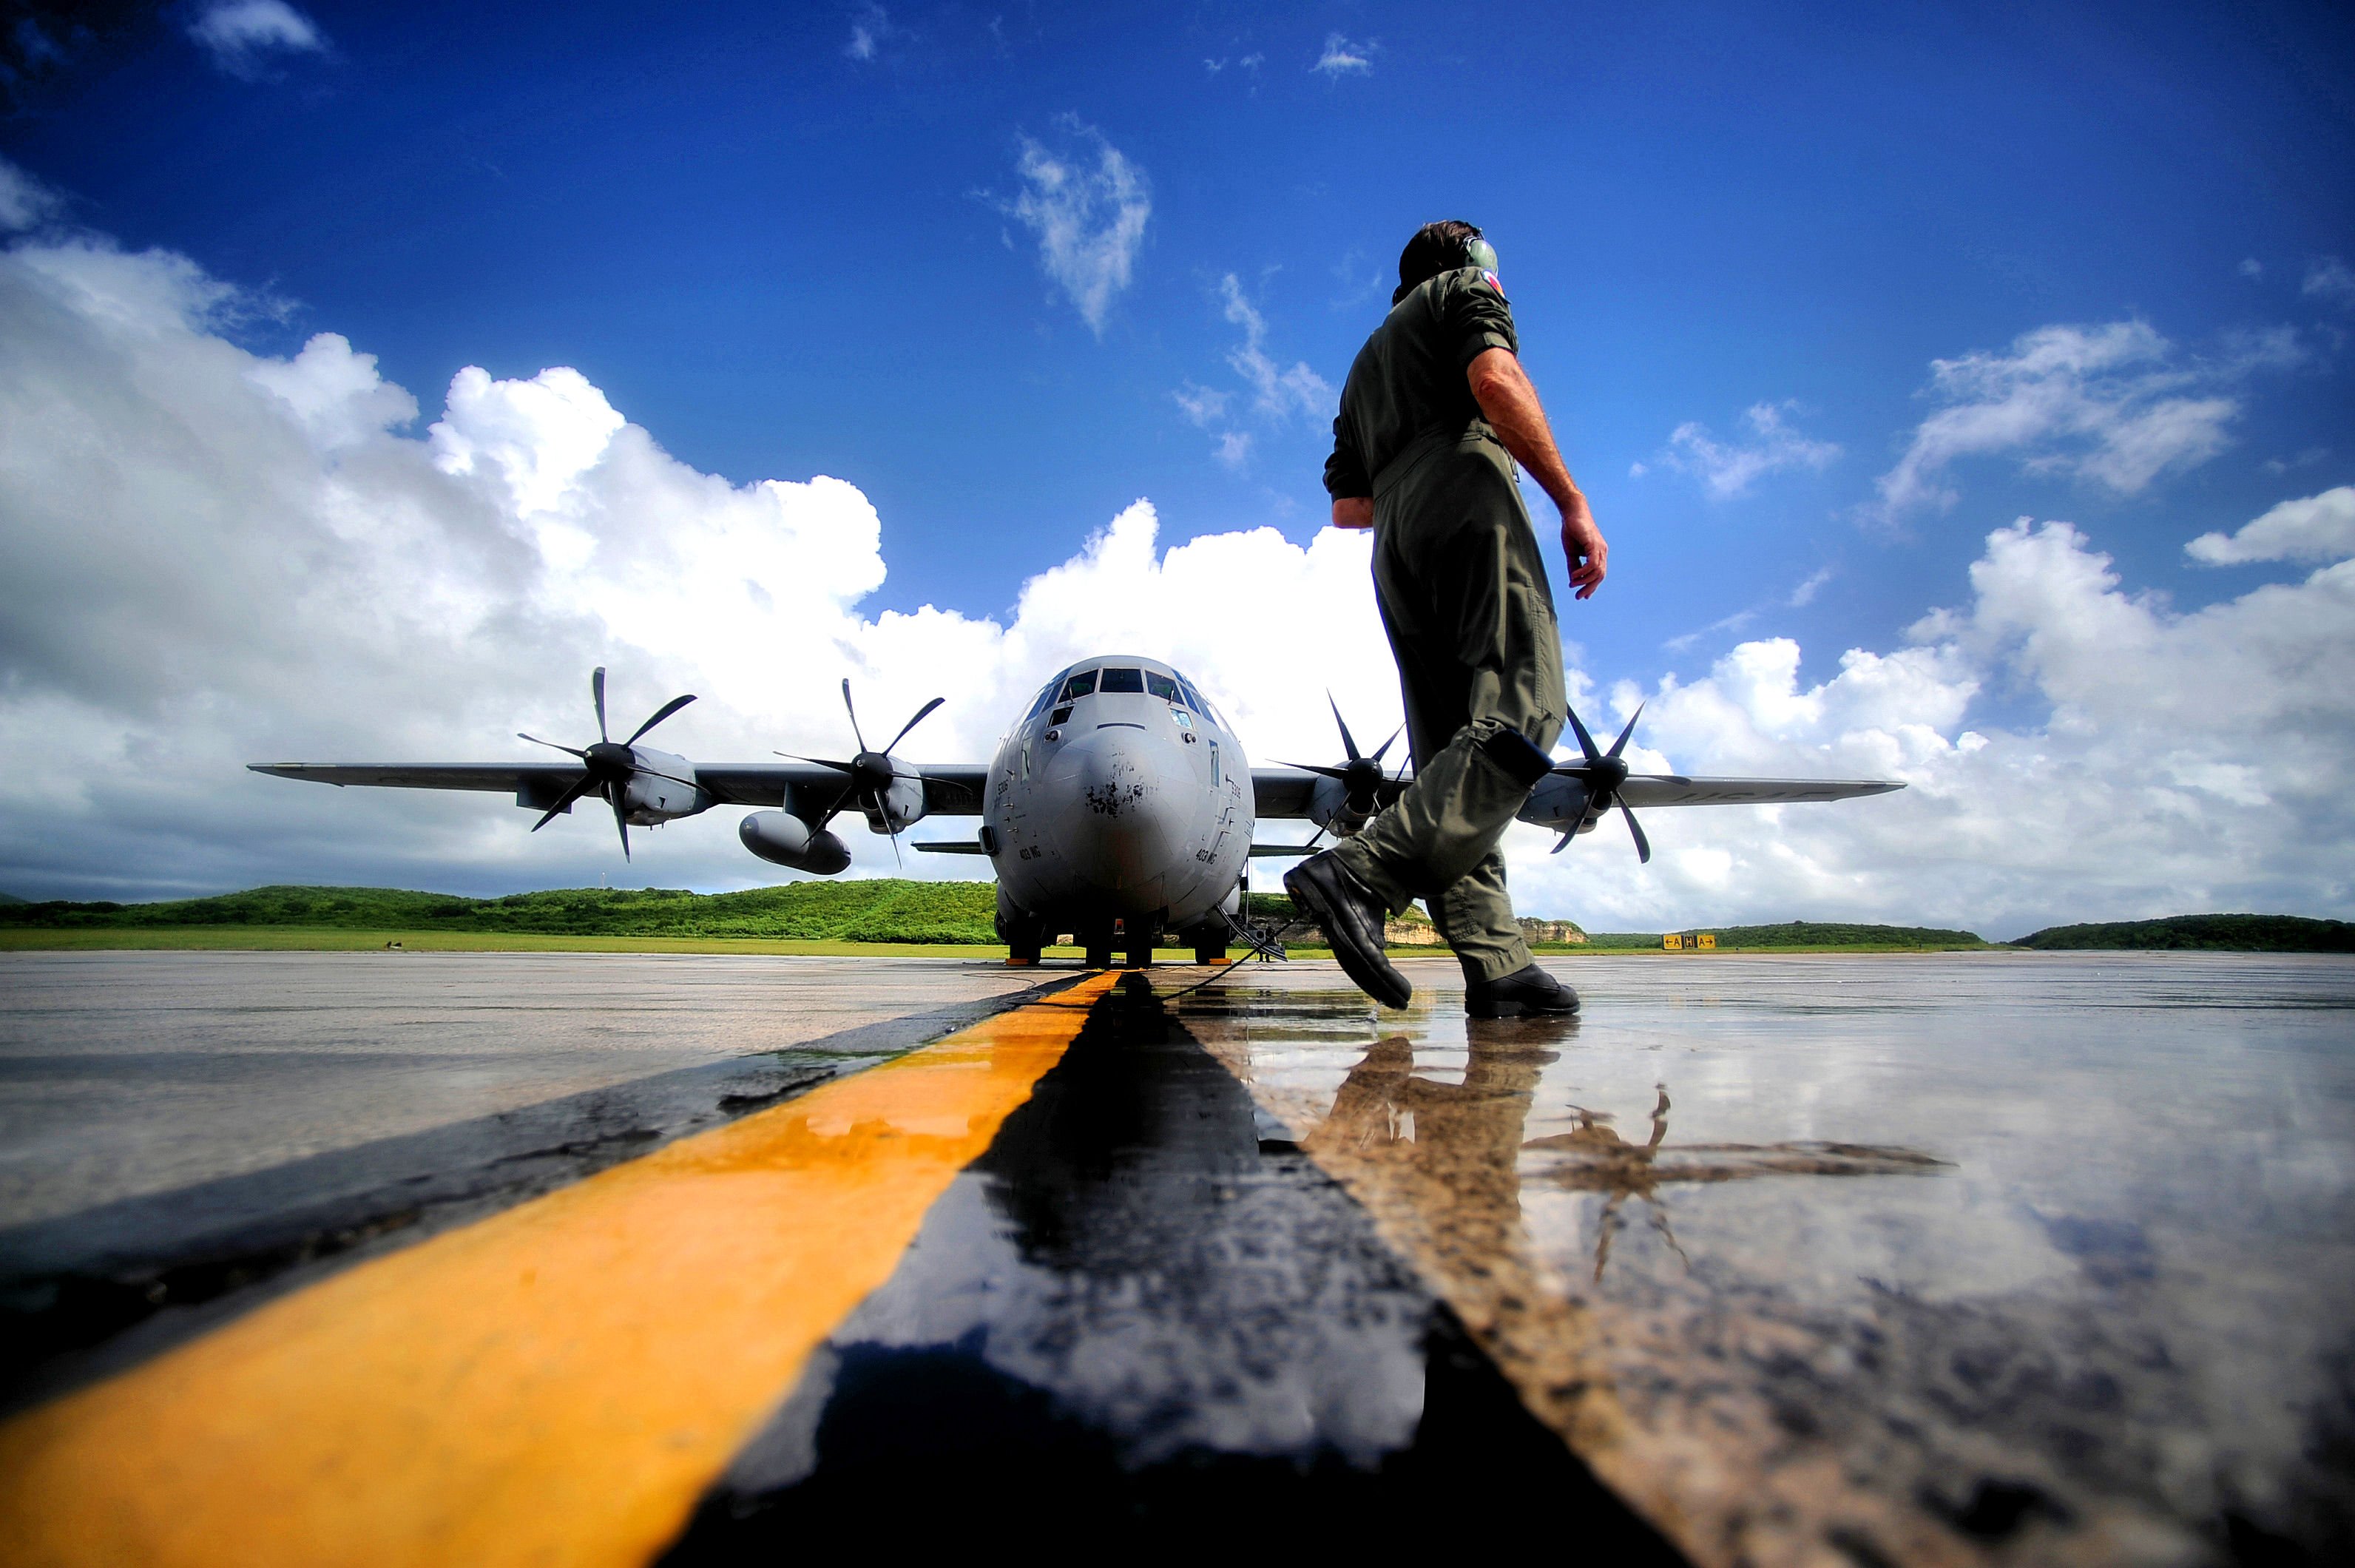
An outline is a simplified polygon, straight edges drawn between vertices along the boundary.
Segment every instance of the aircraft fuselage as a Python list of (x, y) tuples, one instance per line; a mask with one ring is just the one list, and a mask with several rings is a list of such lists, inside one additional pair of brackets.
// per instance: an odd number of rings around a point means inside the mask
[(1240, 742), (1211, 704), (1170, 666), (1141, 656), (1112, 656), (1081, 661), (1055, 677), (1000, 745), (993, 762), (984, 810), (985, 834), (999, 880), (999, 925), (1018, 946), (1025, 933), (1105, 943), (1116, 920), (1128, 932), (1181, 933), (1219, 923), (1218, 911), (1236, 908), (1255, 822), (1249, 763)]

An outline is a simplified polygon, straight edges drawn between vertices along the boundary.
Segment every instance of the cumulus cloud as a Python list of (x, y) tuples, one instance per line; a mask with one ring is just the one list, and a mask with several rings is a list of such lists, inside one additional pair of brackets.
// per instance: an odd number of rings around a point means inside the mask
[[(861, 490), (838, 477), (735, 485), (682, 464), (573, 370), (506, 380), (463, 368), (433, 411), (389, 382), (362, 347), (324, 332), (286, 359), (248, 353), (218, 329), (239, 301), (185, 259), (51, 242), (0, 252), (0, 887), (16, 893), (144, 896), (286, 880), (371, 882), (485, 891), (619, 878), (713, 889), (775, 880), (737, 848), (724, 810), (646, 835), (625, 869), (594, 813), (560, 819), (539, 836), (498, 797), (323, 789), (247, 774), (252, 760), (486, 760), (527, 754), (516, 729), (571, 740), (589, 733), (586, 671), (603, 662), (625, 723), (682, 690), (703, 696), (661, 732), (666, 745), (709, 762), (837, 746), (847, 738), (834, 683), (847, 673), (878, 724), (949, 699), (905, 748), (910, 760), (987, 757), (1005, 722), (1050, 671), (1080, 656), (1124, 649), (1173, 658), (1215, 695), (1259, 760), (1332, 754), (1327, 682), (1359, 734), (1388, 732), (1399, 703), (1368, 581), (1367, 536), (1327, 528), (1301, 547), (1266, 528), (1165, 541), (1151, 505), (1136, 502), (1028, 581), (1007, 618), (863, 608), (886, 574), (879, 518)], [(2008, 935), (2050, 921), (2235, 907), (2345, 914), (2355, 902), (2355, 691), (2334, 675), (2355, 635), (2355, 561), (2343, 560), (2188, 615), (2126, 591), (2107, 559), (2069, 524), (2023, 522), (1990, 534), (1963, 604), (1931, 615), (1894, 651), (1851, 650), (1811, 684), (1796, 642), (1769, 635), (1735, 646), (1700, 680), (1572, 690), (1590, 719), (1652, 703), (1636, 740), (1637, 766), (1697, 772), (1902, 777), (1909, 791), (1846, 805), (1650, 812), (1655, 864), (1640, 869), (1615, 823), (1557, 857), (1534, 828), (1508, 840), (1522, 907), (1621, 930), (1796, 916), (1930, 921)], [(1998, 688), (2050, 713), (2013, 729), (1970, 721), (1978, 693)], [(889, 871), (889, 847), (853, 826), (858, 870)], [(910, 857), (915, 874), (973, 875), (972, 863)]]
[(13, 233), (37, 227), (58, 214), (62, 205), (58, 195), (24, 170), (4, 158), (0, 158), (0, 233)]
[[(2188, 615), (2124, 591), (2111, 561), (2071, 524), (2022, 521), (1988, 535), (1965, 605), (1923, 618), (1909, 645), (1886, 653), (1850, 649), (1829, 679), (1806, 683), (1796, 642), (1772, 636), (1737, 645), (1700, 681), (1616, 688), (1608, 704), (1622, 718), (1645, 699), (1637, 766), (1709, 773), (1898, 778), (1912, 786), (1898, 795), (1838, 805), (1646, 813), (1656, 860), (1643, 871), (1614, 823), (1552, 859), (1535, 830), (1518, 830), (1510, 866), (1517, 894), (1532, 908), (1560, 909), (1606, 930), (1828, 916), (1963, 926), (2000, 937), (2065, 921), (2254, 909), (2344, 916), (2355, 903), (2355, 808), (2342, 784), (2355, 756), (2355, 688), (2331, 674), (2355, 636), (2355, 561), (2341, 559), (2297, 582), (2273, 584)], [(2031, 728), (1964, 727), (1978, 693), (1997, 689), (2028, 695), (2050, 715)]]
[(2184, 548), (2194, 560), (2212, 565), (2288, 560), (2326, 561), (2355, 557), (2355, 487), (2340, 486), (2312, 496), (2283, 501), (2232, 535), (2213, 531), (2193, 539)]
[(1327, 75), (1329, 80), (1337, 80), (1345, 75), (1369, 74), (1372, 69), (1372, 56), (1379, 47), (1377, 42), (1354, 43), (1337, 31), (1328, 34), (1320, 56), (1310, 68), (1312, 71)]
[[(1720, 443), (1702, 423), (1689, 421), (1675, 428), (1657, 460), (1677, 471), (1698, 477), (1711, 496), (1725, 500), (1744, 496), (1759, 477), (1793, 467), (1821, 471), (1839, 457), (1842, 448), (1832, 443), (1808, 439), (1785, 423), (1785, 414), (1796, 407), (1789, 401), (1778, 404), (1761, 401), (1749, 408), (1742, 417), (1749, 435)], [(1639, 464), (1631, 469), (1631, 477), (1640, 477), (1644, 468)]]
[[(499, 798), (312, 789), (244, 773), (259, 760), (492, 759), (526, 753), (516, 729), (576, 741), (590, 731), (587, 671), (602, 662), (628, 723), (680, 690), (703, 697), (661, 731), (664, 743), (703, 760), (761, 759), (774, 748), (829, 754), (847, 739), (835, 682), (851, 675), (863, 713), (901, 717), (935, 694), (950, 700), (908, 743), (910, 757), (987, 758), (1007, 717), (1052, 669), (1089, 653), (1125, 647), (1177, 658), (1250, 731), (1318, 745), (1331, 727), (1316, 681), (1260, 681), (1261, 660), (1334, 673), (1336, 691), (1368, 729), (1396, 717), (1359, 535), (1331, 531), (1302, 548), (1264, 528), (1161, 546), (1152, 507), (1133, 506), (1029, 583), (1010, 620), (860, 609), (885, 577), (879, 517), (859, 488), (836, 477), (736, 485), (677, 462), (576, 370), (506, 380), (464, 368), (430, 411), (341, 336), (323, 332), (285, 359), (245, 352), (218, 330), (240, 302), (183, 258), (82, 245), (25, 245), (0, 255), (0, 888), (25, 893), (154, 894), (291, 879), (476, 889), (592, 882), (600, 873), (714, 888), (773, 879), (735, 845), (725, 811), (642, 837), (634, 868), (618, 862), (591, 816), (563, 818), (538, 836)], [(888, 845), (851, 833), (861, 869), (889, 870)], [(971, 875), (971, 864), (910, 857), (918, 874)]]
[(1152, 210), (1149, 181), (1145, 174), (1093, 128), (1067, 114), (1056, 122), (1071, 144), (1059, 152), (1026, 135), (1019, 137), (1017, 170), (1023, 189), (1001, 208), (1022, 223), (1037, 238), (1043, 267), (1100, 337), (1114, 298), (1127, 287)]
[(189, 37), (205, 48), (218, 69), (243, 79), (261, 75), (272, 56), (282, 53), (308, 53), (324, 51), (325, 42), (314, 22), (282, 0), (221, 0), (200, 10), (187, 27)]
[(2333, 256), (2321, 259), (2308, 266), (2301, 286), (2301, 294), (2343, 307), (2355, 305), (2355, 269), (2351, 269), (2339, 258)]
[(1918, 426), (1898, 464), (1878, 480), (1879, 503), (1870, 513), (1883, 522), (1952, 507), (1960, 497), (1948, 474), (1956, 461), (1976, 456), (2015, 455), (2030, 472), (2074, 476), (2120, 494), (2137, 494), (2160, 475), (2197, 466), (2223, 450), (2241, 404), (2224, 389), (2232, 376), (2253, 362), (2275, 362), (2295, 345), (2271, 336), (2232, 363), (2208, 366), (2190, 360), (2166, 338), (2140, 320), (2095, 326), (2049, 325), (2017, 338), (2007, 352), (1980, 352), (1934, 361), (1929, 397), (1944, 405)]

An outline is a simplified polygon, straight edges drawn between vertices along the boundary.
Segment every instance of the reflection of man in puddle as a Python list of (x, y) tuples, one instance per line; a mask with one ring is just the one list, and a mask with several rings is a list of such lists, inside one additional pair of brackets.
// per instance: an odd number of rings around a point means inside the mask
[(1422, 1264), (1444, 1278), (1449, 1301), (1474, 1333), (1494, 1349), (1504, 1320), (1536, 1310), (1541, 1299), (1538, 1275), (1520, 1221), (1518, 1161), (1525, 1124), (1542, 1067), (1557, 1059), (1550, 1047), (1575, 1035), (1575, 1019), (1467, 1020), (1468, 1053), (1462, 1083), (1451, 1085), (1415, 1075), (1412, 1042), (1403, 1035), (1379, 1040), (1340, 1085), (1331, 1112), (1303, 1146), (1329, 1168), (1346, 1168), (1352, 1189)]

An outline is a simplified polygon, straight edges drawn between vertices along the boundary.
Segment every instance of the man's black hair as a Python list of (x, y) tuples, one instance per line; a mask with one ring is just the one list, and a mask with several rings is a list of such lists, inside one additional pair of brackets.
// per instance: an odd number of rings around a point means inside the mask
[(1399, 264), (1400, 281), (1399, 298), (1433, 276), (1469, 264), (1466, 248), (1470, 240), (1484, 237), (1480, 228), (1464, 220), (1444, 220), (1423, 225), (1412, 238), (1401, 254)]

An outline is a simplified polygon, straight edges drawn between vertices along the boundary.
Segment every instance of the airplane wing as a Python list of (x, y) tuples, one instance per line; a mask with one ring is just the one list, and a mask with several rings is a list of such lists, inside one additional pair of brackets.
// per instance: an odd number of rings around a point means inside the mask
[[(1785, 804), (1828, 802), (1889, 793), (1905, 787), (1902, 782), (1871, 780), (1809, 780), (1629, 774), (1619, 795), (1631, 807)], [(1303, 769), (1273, 767), (1252, 769), (1255, 813), (1263, 820), (1306, 817), (1312, 794), (1321, 777)], [(1380, 805), (1393, 802), (1409, 781), (1393, 778), (1380, 785)], [(1556, 775), (1580, 779), (1586, 773), (1582, 763), (1557, 766)]]
[(1802, 780), (1631, 774), (1618, 791), (1619, 798), (1631, 806), (1670, 806), (1712, 805), (1752, 805), (1828, 802), (1884, 794), (1906, 787), (1902, 782), (1869, 780)]
[[(577, 763), (503, 763), (250, 764), (252, 771), (281, 777), (349, 786), (410, 788), (513, 793), (518, 804), (543, 810), (581, 774)], [(845, 777), (832, 769), (805, 763), (697, 763), (694, 781), (719, 804), (822, 810), (842, 792)], [(921, 766), (928, 814), (978, 815), (988, 769), (984, 765)]]
[(544, 791), (550, 800), (581, 774), (579, 763), (527, 763), (476, 764), (320, 764), (295, 763), (249, 765), (251, 771), (285, 778), (319, 782), (336, 785), (457, 790), (525, 794)]

